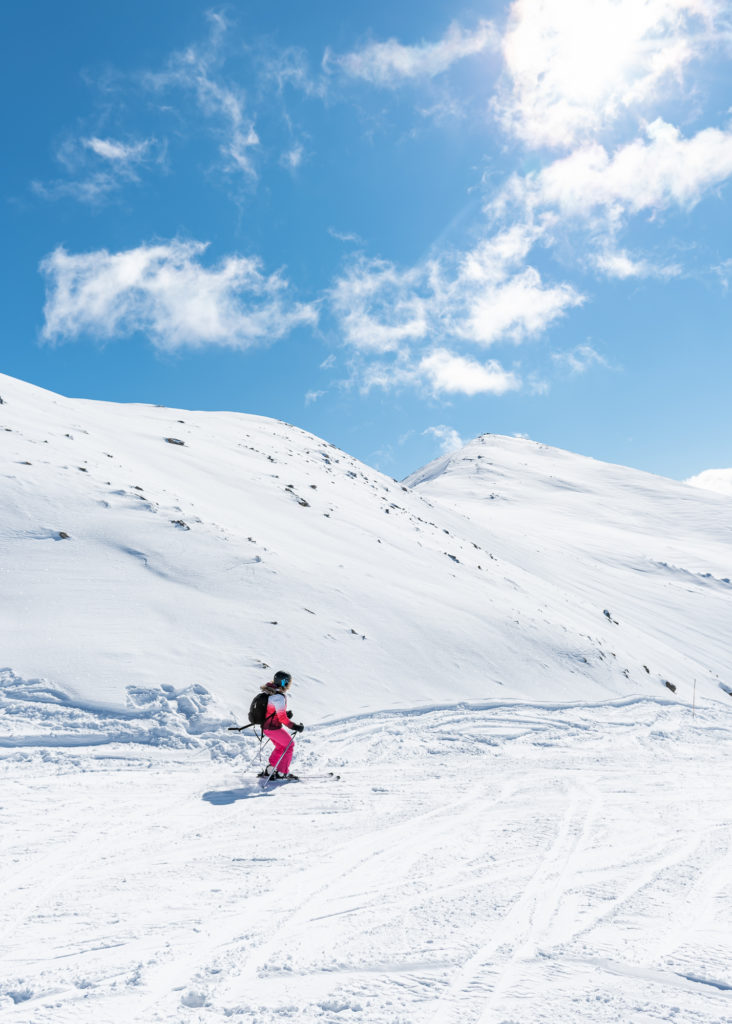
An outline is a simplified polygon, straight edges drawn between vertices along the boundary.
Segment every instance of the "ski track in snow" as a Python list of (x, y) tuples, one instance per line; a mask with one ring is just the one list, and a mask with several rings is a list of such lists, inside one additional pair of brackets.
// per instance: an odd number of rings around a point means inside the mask
[[(143, 707), (155, 709), (168, 745), (152, 747), (119, 737), (117, 718), (86, 708), (79, 729), (109, 735), (105, 746), (23, 743), (2, 752), (0, 815), (0, 1020), (13, 1024), (137, 1024), (289, 1021), (376, 1024), (531, 1024), (539, 1022), (732, 1022), (732, 824), (726, 764), (732, 721), (728, 708), (707, 700), (697, 711), (669, 701), (631, 700), (554, 707), (503, 702), (351, 717), (307, 732), (299, 739), (297, 764), (303, 774), (335, 770), (344, 778), (262, 789), (257, 779), (257, 742), (248, 734), (223, 737), (198, 723), (195, 736), (185, 724), (194, 707), (168, 694), (164, 705), (148, 692)], [(68, 717), (68, 701), (12, 679), (8, 691), (26, 702), (54, 700)], [(197, 692), (197, 713), (206, 713), (205, 693)]]

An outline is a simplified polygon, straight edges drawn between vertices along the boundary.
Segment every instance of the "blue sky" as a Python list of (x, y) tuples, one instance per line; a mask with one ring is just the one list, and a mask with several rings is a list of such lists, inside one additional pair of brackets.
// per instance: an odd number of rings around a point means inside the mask
[(732, 464), (730, 305), (732, 134), (729, 5), (713, 0), (520, 0), (505, 3), (251, 2), (212, 7), (189, 0), (113, 3), (70, 1), (3, 4), (1, 21), (5, 155), (2, 211), (4, 312), (1, 370), (72, 396), (258, 413), (297, 423), (398, 478), (480, 432), (522, 434), (552, 445), (678, 478)]

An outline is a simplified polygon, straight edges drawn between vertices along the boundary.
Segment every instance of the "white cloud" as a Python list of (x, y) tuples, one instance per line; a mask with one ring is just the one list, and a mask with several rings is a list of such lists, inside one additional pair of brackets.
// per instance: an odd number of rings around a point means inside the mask
[(463, 448), (466, 443), (455, 429), (444, 425), (438, 425), (430, 427), (423, 431), (423, 435), (430, 435), (436, 438), (440, 443), (440, 449), (443, 454), (450, 454)]
[(392, 264), (385, 261), (360, 259), (356, 262), (335, 283), (330, 292), (330, 300), (333, 311), (340, 324), (345, 341), (358, 350), (382, 353), (398, 350), (404, 343), (425, 338), (429, 331), (427, 302), (418, 292), (422, 284), (422, 270), (399, 271)]
[(383, 353), (400, 351), (405, 345), (435, 341), (447, 336), (486, 346), (505, 339), (516, 343), (541, 334), (570, 308), (581, 304), (584, 298), (568, 284), (546, 286), (536, 268), (522, 264), (535, 236), (534, 230), (519, 226), (500, 232), (467, 252), (443, 256), (402, 272), (386, 261), (360, 259), (352, 265), (330, 290), (330, 302), (346, 343), (363, 352)]
[(481, 20), (474, 30), (465, 30), (456, 23), (451, 24), (444, 37), (436, 42), (422, 42), (416, 45), (403, 45), (395, 39), (370, 44), (359, 50), (338, 56), (327, 50), (323, 60), (323, 67), (327, 71), (335, 67), (348, 76), (366, 81), (377, 86), (396, 87), (406, 80), (433, 77), (445, 71), (457, 61), (497, 47), (499, 38), (491, 22)]
[(683, 272), (679, 264), (668, 264), (662, 265), (656, 264), (644, 258), (634, 258), (624, 250), (613, 251), (606, 250), (594, 256), (592, 261), (597, 269), (609, 277), (623, 280), (631, 278), (647, 278), (652, 277), (665, 279), (677, 276)]
[(520, 389), (520, 381), (514, 373), (506, 371), (494, 360), (484, 363), (457, 355), (445, 349), (440, 348), (423, 357), (418, 365), (418, 373), (428, 384), (432, 393), (438, 395), (446, 393), (473, 396), (479, 394), (488, 394), (501, 395), (510, 390)]
[(708, 469), (684, 481), (687, 484), (703, 489), (717, 492), (732, 497), (732, 469)]
[(383, 359), (356, 366), (353, 383), (357, 381), (362, 393), (367, 393), (376, 387), (386, 391), (404, 387), (415, 388), (437, 398), (449, 395), (461, 395), (471, 397), (482, 394), (502, 395), (508, 391), (521, 389), (521, 381), (513, 372), (507, 371), (494, 359), (483, 363), (439, 347), (419, 355), (405, 349), (399, 352), (389, 361)]
[(325, 390), (311, 390), (306, 393), (305, 398), (305, 404), (308, 405), (313, 403), (317, 401), (327, 393)]
[(502, 394), (523, 387), (519, 377), (494, 360), (483, 362), (454, 348), (460, 343), (484, 347), (506, 341), (516, 344), (543, 333), (570, 308), (584, 301), (582, 296), (567, 284), (546, 285), (536, 269), (525, 264), (526, 257), (542, 229), (519, 224), (501, 231), (467, 251), (444, 254), (402, 271), (387, 261), (357, 258), (334, 284), (327, 296), (345, 344), (355, 351), (352, 379), (365, 393), (374, 388), (412, 387), (438, 397), (457, 395)]
[(557, 241), (556, 234), (581, 231), (575, 244), (583, 262), (593, 266), (604, 275), (618, 278), (645, 277), (672, 278), (683, 272), (678, 264), (634, 258), (617, 241), (633, 216), (648, 212), (652, 217), (674, 207), (688, 211), (732, 176), (732, 129), (707, 128), (686, 139), (676, 127), (658, 119), (645, 127), (645, 135), (610, 151), (598, 143), (588, 144), (538, 170), (523, 176), (514, 175), (485, 210), (497, 220), (516, 219), (535, 232), (534, 238), (549, 246)]
[(208, 243), (175, 240), (116, 253), (105, 250), (75, 255), (59, 247), (40, 264), (47, 283), (43, 337), (48, 340), (69, 339), (85, 333), (105, 339), (144, 331), (158, 348), (171, 350), (184, 346), (198, 347), (209, 344), (240, 348), (278, 339), (300, 324), (317, 322), (315, 307), (295, 303), (287, 297), (288, 283), (279, 273), (264, 275), (258, 259), (231, 256), (209, 269), (198, 262)]
[(587, 343), (575, 347), (572, 351), (558, 352), (551, 355), (554, 362), (565, 367), (574, 375), (584, 374), (593, 366), (609, 367), (608, 361), (589, 344)]
[(732, 131), (708, 127), (687, 140), (674, 125), (658, 119), (646, 127), (646, 139), (637, 139), (609, 154), (604, 147), (596, 143), (578, 149), (567, 157), (556, 161), (537, 173), (513, 180), (508, 190), (531, 207), (556, 207), (562, 215), (586, 218), (601, 209), (613, 221), (627, 214), (650, 209), (656, 211), (675, 205), (689, 209), (699, 202), (705, 192), (725, 181), (732, 173)]
[(549, 146), (569, 147), (602, 131), (628, 111), (665, 97), (692, 61), (713, 45), (715, 18), (725, 10), (721, 0), (591, 0), (514, 0), (503, 44), (507, 80), (493, 107), (504, 129), (532, 147)]
[(82, 139), (82, 145), (104, 159), (111, 161), (128, 165), (142, 160), (151, 146), (152, 140), (147, 139), (136, 143), (125, 143), (111, 139), (101, 139), (97, 137)]
[(455, 321), (454, 328), (457, 336), (485, 345), (506, 339), (519, 343), (529, 337), (539, 336), (569, 308), (582, 304), (583, 297), (568, 284), (545, 287), (538, 271), (530, 266), (503, 281), (477, 288), (466, 287), (464, 280), (457, 283), (464, 296), (464, 316)]

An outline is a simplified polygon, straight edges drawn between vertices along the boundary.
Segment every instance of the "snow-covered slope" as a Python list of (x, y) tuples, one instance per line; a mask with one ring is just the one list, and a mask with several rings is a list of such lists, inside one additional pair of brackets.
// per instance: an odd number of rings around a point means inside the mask
[(244, 713), (253, 690), (280, 666), (295, 673), (300, 703), (318, 720), (382, 708), (509, 696), (546, 700), (598, 700), (630, 693), (659, 693), (666, 678), (689, 700), (694, 678), (701, 694), (726, 700), (718, 685), (728, 665), (726, 635), (732, 616), (732, 531), (729, 500), (663, 479), (526, 442), (487, 435), (398, 484), (303, 430), (261, 417), (70, 400), (0, 376), (2, 459), (0, 526), (5, 701), (24, 712), (12, 719), (20, 736), (45, 731), (48, 715), (84, 736), (104, 709), (108, 734), (120, 735), (141, 717), (150, 739), (176, 730), (189, 736), (209, 722)]
[(404, 481), (430, 499), (444, 518), (448, 509), (456, 515), (454, 530), (488, 547), (510, 570), (504, 578), (506, 600), (511, 602), (528, 645), (549, 651), (565, 671), (547, 673), (553, 684), (566, 677), (566, 661), (585, 678), (602, 679), (599, 661), (607, 667), (608, 652), (613, 661), (606, 685), (615, 688), (618, 668), (626, 679), (625, 688), (641, 692), (659, 677), (674, 682), (687, 697), (694, 678), (705, 693), (720, 695), (716, 684), (729, 670), (728, 642), (732, 608), (732, 505), (727, 498), (708, 494), (664, 478), (561, 451), (536, 442), (486, 434), (456, 453), (437, 460)]
[[(474, 1024), (639, 1024), (668, 1021), (721, 1024), (732, 1018), (732, 870), (729, 856), (732, 831), (726, 761), (731, 733), (727, 706), (709, 703), (695, 716), (683, 705), (642, 699), (589, 707), (542, 708), (511, 704), (368, 716), (302, 734), (297, 770), (311, 772), (318, 761), (344, 772), (339, 783), (311, 781), (262, 792), (243, 758), (238, 769), (191, 751), (132, 746), (0, 756), (2, 851), (0, 859), (0, 1016), (4, 1024)], [(253, 739), (241, 743), (251, 757)]]
[[(731, 1020), (732, 825), (725, 759), (732, 735), (728, 640), (732, 609), (730, 500), (721, 496), (523, 441), (486, 435), (399, 485), (297, 428), (262, 418), (68, 400), (3, 376), (0, 411), (0, 1017), (9, 1024), (282, 1024), (293, 1020), (321, 1024), (636, 1024), (673, 1019), (708, 1024)], [(254, 775), (267, 752), (250, 733), (227, 733), (226, 724), (243, 717), (255, 688), (281, 666), (296, 676), (290, 704), (308, 728), (297, 740), (295, 767), (305, 781), (262, 787)]]

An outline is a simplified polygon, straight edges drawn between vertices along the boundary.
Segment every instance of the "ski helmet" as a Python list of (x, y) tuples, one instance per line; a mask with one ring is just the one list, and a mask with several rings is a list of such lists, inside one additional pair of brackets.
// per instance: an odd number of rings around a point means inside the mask
[(283, 688), (288, 685), (291, 681), (291, 677), (290, 673), (283, 671), (277, 671), (274, 676), (274, 684)]

